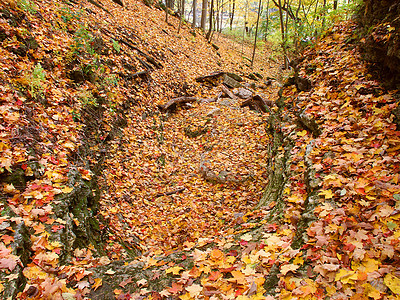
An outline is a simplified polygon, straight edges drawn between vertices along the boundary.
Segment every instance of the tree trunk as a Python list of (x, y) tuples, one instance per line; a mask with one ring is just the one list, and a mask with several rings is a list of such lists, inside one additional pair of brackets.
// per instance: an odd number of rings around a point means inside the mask
[(224, 6), (224, 2), (222, 1), (221, 13), (220, 20), (219, 33), (222, 33), (223, 22)]
[(207, 12), (208, 0), (202, 0), (202, 8), (201, 23), (201, 27), (205, 32), (206, 28), (206, 24)]
[[(284, 67), (286, 70), (288, 66), (286, 56), (286, 40), (284, 23), (283, 14), (283, 8), (281, 2), (281, 0), (278, 0), (279, 11), (280, 21), (281, 32), (282, 42), (282, 47), (284, 58)], [(284, 5), (286, 1), (287, 0), (284, 0)]]
[(179, 15), (180, 19), (178, 29), (178, 33), (180, 32), (181, 24), (182, 26), (182, 21), (184, 17), (184, 8), (185, 0), (181, 0), (179, 10)]
[(214, 0), (211, 0), (210, 10), (209, 17), (209, 28), (207, 33), (206, 38), (209, 42), (210, 41), (212, 40), (210, 39), (213, 28), (213, 18), (214, 12), (213, 14), (214, 8)]
[(338, 4), (338, 0), (334, 0), (333, 5), (334, 10), (337, 10)]
[(219, 0), (216, 0), (216, 4), (217, 10), (215, 16), (215, 23), (214, 27), (218, 33), (219, 31), (219, 25), (220, 11)]
[(230, 30), (232, 31), (233, 22), (235, 10), (235, 0), (233, 0), (232, 3), (232, 9), (230, 19)]
[(251, 63), (251, 67), (253, 67), (254, 60), (255, 56), (256, 45), (257, 41), (258, 29), (259, 25), (259, 21), (261, 6), (261, 0), (259, 0), (258, 12), (256, 25), (255, 38), (254, 42), (252, 58)]
[(167, 6), (169, 9), (173, 10), (174, 6), (175, 2), (174, 4), (174, 0), (166, 0)]
[(197, 0), (193, 0), (193, 19), (192, 28), (194, 29), (196, 28), (197, 16)]
[(266, 42), (268, 33), (269, 21), (269, 0), (267, 0), (266, 11), (266, 26), (264, 35), (264, 39)]
[(170, 1), (166, 0), (165, 3), (166, 1), (165, 10), (165, 21), (168, 25), (168, 13), (169, 15), (168, 11), (169, 7), (168, 9), (168, 2)]

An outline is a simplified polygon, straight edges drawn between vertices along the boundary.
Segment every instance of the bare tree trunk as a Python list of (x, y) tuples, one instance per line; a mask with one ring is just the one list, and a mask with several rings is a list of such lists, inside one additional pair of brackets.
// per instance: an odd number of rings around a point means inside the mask
[[(283, 8), (281, 2), (281, 0), (278, 0), (279, 11), (280, 21), (281, 32), (282, 40), (282, 46), (284, 58), (284, 67), (286, 70), (288, 66), (286, 56), (286, 40), (284, 23), (283, 16)], [(284, 6), (286, 1), (287, 0), (284, 0)]]
[(230, 19), (230, 30), (232, 31), (233, 22), (235, 10), (235, 0), (233, 0), (232, 3), (232, 9)]
[(333, 2), (333, 6), (334, 10), (337, 10), (338, 4), (338, 0), (334, 0)]
[(205, 32), (206, 28), (206, 24), (207, 12), (208, 0), (202, 0), (202, 8), (201, 23), (201, 27)]
[(257, 41), (258, 29), (259, 25), (259, 21), (261, 6), (261, 1), (263, 0), (259, 0), (258, 12), (256, 25), (255, 38), (254, 42), (253, 51), (251, 62), (251, 67), (253, 67), (254, 60), (255, 56), (256, 45)]
[(219, 33), (222, 33), (223, 21), (224, 8), (224, 4), (223, 0), (222, 1), (221, 11), (220, 20)]
[(179, 34), (181, 26), (183, 17), (183, 14), (184, 10), (183, 12), (184, 2), (186, 0), (180, 0), (182, 1), (178, 2), (179, 6), (178, 4), (179, 18), (180, 18), (179, 22), (178, 31), (177, 31)]
[(196, 28), (197, 16), (197, 0), (193, 0), (193, 19), (192, 28), (194, 29)]
[(167, 7), (171, 10), (173, 10), (174, 6), (175, 2), (174, 4), (174, 0), (166, 0)]
[(168, 6), (168, 2), (170, 1), (166, 0), (165, 3), (166, 1), (165, 10), (165, 21), (168, 25), (168, 13), (169, 15), (168, 8), (169, 10)]
[(209, 27), (208, 31), (206, 35), (206, 39), (209, 41), (211, 41), (211, 35), (213, 28), (214, 9), (214, 0), (211, 0), (210, 10), (209, 17)]
[(248, 0), (246, 0), (246, 4), (245, 8), (246, 7), (244, 19), (244, 25), (242, 39), (242, 57), (244, 54), (244, 43), (245, 33), (247, 30), (247, 14), (248, 4)]
[(266, 26), (265, 31), (264, 38), (265, 42), (267, 39), (269, 24), (269, 0), (267, 0), (266, 11)]
[(218, 33), (219, 31), (219, 17), (220, 17), (219, 15), (220, 13), (219, 0), (216, 0), (216, 4), (217, 10), (215, 16), (215, 23), (214, 28), (215, 28)]

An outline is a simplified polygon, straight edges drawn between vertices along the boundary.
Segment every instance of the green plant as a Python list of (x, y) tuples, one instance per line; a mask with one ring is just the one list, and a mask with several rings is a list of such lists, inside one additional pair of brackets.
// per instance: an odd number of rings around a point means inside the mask
[(79, 95), (78, 97), (80, 101), (83, 106), (93, 106), (98, 107), (99, 105), (99, 104), (96, 99), (91, 92), (92, 91), (82, 90)]
[(110, 86), (117, 86), (118, 84), (118, 77), (114, 74), (109, 74), (111, 75), (107, 76), (103, 79), (105, 84), (105, 85)]
[(31, 14), (35, 14), (37, 11), (37, 9), (36, 4), (29, 0), (18, 0), (17, 4), (23, 11), (31, 13)]
[(44, 91), (44, 82), (46, 79), (46, 73), (44, 69), (42, 67), (40, 63), (36, 64), (38, 65), (35, 65), (34, 69), (28, 79), (29, 83), (29, 90), (31, 94), (34, 98), (37, 98), (38, 96), (42, 96)]
[(73, 109), (72, 113), (71, 111), (72, 117), (75, 122), (80, 120), (81, 118), (81, 114), (75, 109)]
[(82, 12), (81, 10), (76, 12), (71, 10), (69, 7), (65, 6), (64, 6), (59, 9), (59, 11), (62, 21), (67, 24), (74, 20), (75, 20), (79, 21), (81, 17)]
[(113, 39), (111, 39), (112, 43), (113, 43), (113, 47), (116, 52), (119, 53), (121, 49), (121, 47), (118, 41), (116, 41)]

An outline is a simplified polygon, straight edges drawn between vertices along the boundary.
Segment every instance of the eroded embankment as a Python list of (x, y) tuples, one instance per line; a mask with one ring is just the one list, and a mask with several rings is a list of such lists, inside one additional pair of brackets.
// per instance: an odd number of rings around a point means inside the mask
[[(123, 146), (123, 127), (133, 124), (139, 114), (141, 121), (155, 120), (154, 128), (145, 128), (151, 140), (162, 140), (159, 129), (163, 126), (155, 105), (178, 96), (208, 97), (209, 88), (202, 89), (194, 82), (195, 76), (207, 74), (221, 68), (235, 73), (240, 64), (222, 58), (229, 56), (220, 49), (221, 57), (200, 35), (192, 34), (185, 26), (179, 35), (175, 34), (176, 18), (170, 20), (171, 25), (165, 26), (163, 12), (138, 2), (127, 2), (124, 9), (110, 1), (102, 1), (103, 9), (84, 1), (65, 2), (59, 1), (2, 1), (0, 12), (0, 84), (0, 118), (1, 122), (0, 163), (1, 196), (0, 291), (2, 298), (14, 297), (38, 299), (79, 297), (88, 293), (90, 287), (101, 286), (101, 280), (93, 277), (88, 268), (109, 263), (109, 258), (120, 258), (121, 243), (130, 257), (140, 254), (139, 239), (118, 239), (116, 234), (99, 214), (99, 178), (103, 177), (104, 159), (113, 156), (119, 145)], [(157, 156), (156, 166), (162, 166), (164, 157)], [(129, 111), (136, 111), (135, 118), (130, 118)], [(198, 127), (188, 128), (189, 135)], [(120, 198), (121, 194), (115, 193), (113, 200)], [(251, 72), (247, 66), (241, 66), (247, 71), (242, 74)], [(172, 186), (167, 183), (162, 193)], [(118, 201), (113, 201), (109, 205), (115, 207)]]

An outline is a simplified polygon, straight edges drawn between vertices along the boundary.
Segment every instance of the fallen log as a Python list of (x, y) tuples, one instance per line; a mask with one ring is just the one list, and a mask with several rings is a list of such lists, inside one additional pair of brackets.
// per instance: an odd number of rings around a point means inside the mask
[(195, 97), (189, 97), (183, 96), (185, 97), (180, 97), (169, 100), (168, 102), (162, 105), (158, 105), (158, 107), (161, 111), (165, 111), (167, 110), (172, 111), (176, 108), (177, 104), (191, 103), (199, 100)]
[(124, 5), (122, 1), (123, 0), (111, 0), (115, 3), (118, 4), (123, 7), (124, 7)]
[(132, 43), (125, 39), (120, 38), (119, 41), (120, 43), (124, 44), (130, 48), (137, 51), (139, 54), (146, 58), (147, 62), (153, 65), (158, 69), (160, 69), (163, 67), (161, 63), (159, 63), (156, 59), (145, 53), (138, 48), (133, 45)]
[(228, 89), (225, 85), (222, 85), (222, 92), (226, 95), (232, 99), (236, 100), (237, 98), (237, 96), (233, 94), (233, 92)]
[(261, 113), (265, 113), (269, 111), (269, 108), (267, 107), (273, 106), (273, 103), (271, 101), (267, 101), (264, 99), (259, 95), (256, 95), (252, 97), (247, 99), (241, 103), (240, 107), (248, 107), (251, 109)]

